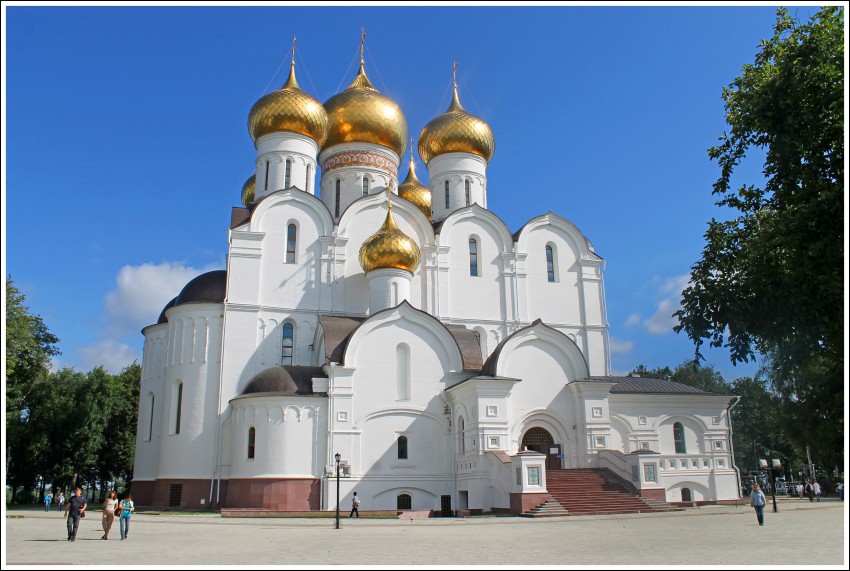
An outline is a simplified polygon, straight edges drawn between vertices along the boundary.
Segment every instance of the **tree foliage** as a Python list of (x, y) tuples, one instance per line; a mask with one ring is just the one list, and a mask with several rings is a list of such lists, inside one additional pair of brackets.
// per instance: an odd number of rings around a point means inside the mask
[[(768, 378), (791, 412), (794, 408), (800, 418), (799, 440), (813, 443), (831, 433), (821, 452), (838, 457), (843, 439), (843, 222), (844, 180), (843, 63), (844, 59), (843, 8), (834, 6), (822, 9), (805, 24), (793, 19), (784, 8), (778, 11), (773, 37), (761, 42), (754, 64), (745, 65), (741, 73), (723, 93), (729, 130), (709, 152), (710, 159), (718, 161), (722, 174), (713, 187), (719, 205), (737, 213), (727, 221), (710, 220), (701, 259), (692, 268), (690, 283), (684, 291), (675, 331), (685, 331), (695, 344), (697, 358), (702, 358), (700, 347), (707, 340), (711, 347), (729, 347), (732, 363), (747, 361), (759, 353), (769, 357)], [(739, 164), (755, 150), (765, 151), (764, 185), (744, 184), (735, 190), (732, 179)]]
[(700, 389), (709, 392), (724, 394), (730, 394), (731, 388), (720, 373), (711, 366), (702, 365), (692, 360), (683, 362), (673, 370), (666, 366), (662, 368), (648, 369), (642, 364), (635, 368), (632, 373), (645, 377), (670, 380)]
[(136, 424), (142, 368), (135, 362), (116, 375), (110, 374), (99, 366), (86, 373), (67, 368), (49, 373), (49, 357), (60, 353), (55, 345), (57, 341), (40, 318), (31, 315), (23, 303), (24, 297), (7, 278), (7, 310), (11, 323), (7, 329), (7, 359), (13, 366), (7, 368), (7, 394), (13, 394), (14, 403), (7, 402), (7, 486), (32, 490), (38, 481), (63, 488), (69, 486), (76, 475), (78, 484), (88, 486), (132, 477)]

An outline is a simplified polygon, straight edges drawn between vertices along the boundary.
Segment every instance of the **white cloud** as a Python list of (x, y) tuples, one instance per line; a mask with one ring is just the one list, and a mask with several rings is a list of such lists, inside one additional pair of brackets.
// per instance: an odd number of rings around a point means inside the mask
[(611, 337), (609, 340), (609, 349), (612, 354), (627, 353), (633, 349), (634, 345), (633, 341), (621, 341)]
[(134, 360), (141, 362), (141, 355), (139, 351), (123, 343), (112, 340), (103, 340), (93, 344), (81, 347), (77, 351), (77, 369), (86, 372), (101, 364), (110, 374), (118, 374), (122, 369), (131, 364)]
[(116, 288), (107, 293), (105, 300), (106, 309), (107, 329), (109, 335), (119, 337), (136, 334), (145, 326), (155, 323), (164, 306), (181, 291), (188, 281), (200, 274), (217, 268), (211, 267), (198, 269), (178, 263), (167, 262), (160, 264), (143, 264), (139, 266), (123, 266), (116, 277)]
[(659, 288), (659, 292), (675, 297), (677, 301), (681, 296), (681, 292), (686, 288), (690, 280), (690, 274), (686, 274), (677, 276), (664, 280)]
[(642, 319), (640, 314), (636, 313), (634, 313), (629, 316), (626, 321), (626, 326), (633, 326), (638, 324), (641, 320)]
[(647, 332), (656, 335), (662, 335), (672, 333), (672, 329), (679, 321), (671, 315), (679, 308), (678, 298), (676, 299), (665, 299), (659, 302), (657, 310), (653, 316), (644, 321), (644, 326)]

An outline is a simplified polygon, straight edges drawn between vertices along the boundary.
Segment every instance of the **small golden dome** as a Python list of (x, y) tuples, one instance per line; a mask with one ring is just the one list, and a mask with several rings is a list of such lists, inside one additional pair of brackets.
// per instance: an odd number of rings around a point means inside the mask
[(401, 231), (393, 220), (391, 203), (388, 199), (388, 209), (387, 216), (381, 228), (363, 243), (359, 252), (359, 261), (365, 273), (369, 273), (373, 270), (385, 268), (398, 268), (414, 273), (419, 264), (420, 251), (416, 242)]
[(255, 103), (249, 113), (248, 128), (250, 135), (255, 142), (262, 136), (273, 132), (288, 131), (304, 135), (313, 139), (321, 146), (327, 137), (328, 129), (328, 118), (324, 108), (317, 100), (299, 89), (295, 76), (295, 65), (293, 60), (288, 80), (281, 89), (264, 95)]
[(472, 153), (483, 157), (488, 163), (495, 151), (495, 140), (492, 130), (486, 122), (465, 111), (459, 101), (456, 84), (455, 83), (452, 101), (445, 113), (431, 120), (421, 131), (418, 148), (420, 156), (426, 164), (435, 157), (442, 154), (453, 152), (461, 152)]
[(241, 201), (244, 207), (247, 208), (254, 202), (255, 196), (255, 183), (256, 175), (253, 175), (247, 179), (243, 185), (241, 193)]
[(326, 149), (338, 144), (356, 142), (375, 143), (391, 149), (400, 157), (404, 154), (408, 137), (408, 127), (405, 117), (398, 105), (373, 87), (365, 73), (363, 60), (361, 59), (359, 72), (349, 87), (327, 100), (324, 104), (328, 116), (329, 132), (322, 149)]
[(426, 218), (431, 219), (431, 190), (419, 180), (415, 173), (415, 164), (413, 158), (411, 149), (411, 154), (408, 174), (404, 181), (398, 186), (398, 195), (402, 198), (409, 201), (422, 211)]

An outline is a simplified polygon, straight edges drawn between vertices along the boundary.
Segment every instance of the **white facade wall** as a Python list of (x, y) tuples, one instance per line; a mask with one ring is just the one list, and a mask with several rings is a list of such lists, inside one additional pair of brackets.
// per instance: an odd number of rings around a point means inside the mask
[[(317, 170), (316, 158), (319, 150), (318, 144), (310, 137), (290, 132), (277, 132), (262, 136), (255, 143), (257, 148), (256, 169), (255, 202), (276, 191), (292, 187), (315, 194), (315, 181)], [(289, 161), (289, 185), (286, 179), (286, 161)]]
[[(477, 204), (486, 209), (487, 205), (486, 187), (487, 183), (486, 174), (487, 163), (482, 157), (469, 153), (454, 152), (440, 155), (432, 159), (427, 165), (429, 176), (429, 185), (432, 195), (432, 220), (437, 221), (443, 220), (456, 210), (473, 204)], [(448, 205), (446, 199), (446, 182), (448, 182)], [(469, 185), (469, 200), (467, 203), (467, 181)]]
[[(384, 192), (390, 185), (395, 193), (398, 187), (398, 169), (401, 158), (393, 151), (380, 145), (353, 142), (334, 146), (321, 152), (319, 160), (323, 166), (320, 197), (335, 219), (339, 219), (350, 205), (364, 196), (363, 184), (364, 178), (368, 185), (368, 195)], [(339, 204), (337, 209), (337, 181), (339, 181)], [(326, 170), (332, 162), (334, 168)]]
[(142, 365), (142, 375), (140, 387), (139, 412), (137, 424), (134, 470), (134, 480), (155, 480), (159, 470), (160, 449), (164, 442), (162, 436), (162, 421), (164, 397), (164, 385), (168, 339), (168, 323), (147, 326), (143, 331), (145, 338)]

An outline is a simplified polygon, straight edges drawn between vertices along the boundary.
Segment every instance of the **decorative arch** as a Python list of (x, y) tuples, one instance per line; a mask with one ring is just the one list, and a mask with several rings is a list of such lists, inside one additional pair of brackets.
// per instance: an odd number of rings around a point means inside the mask
[[(410, 223), (416, 235), (411, 237), (415, 239), (420, 247), (435, 244), (435, 237), (433, 228), (430, 222), (418, 207), (394, 194), (392, 198), (392, 204), (395, 216), (401, 218)], [(379, 192), (360, 197), (350, 204), (341, 214), (338, 227), (338, 236), (343, 237), (347, 236), (349, 228), (358, 223), (359, 213), (380, 207), (386, 212), (386, 204), (388, 200), (386, 192)], [(360, 248), (359, 243), (355, 247)]]
[(449, 430), (448, 422), (445, 417), (434, 414), (423, 408), (413, 407), (397, 407), (395, 408), (388, 408), (375, 411), (358, 418), (353, 424), (353, 426), (362, 426), (372, 420), (387, 416), (407, 416), (430, 419), (436, 422), (445, 430)]
[(259, 232), (262, 225), (262, 221), (270, 209), (281, 204), (287, 204), (308, 214), (315, 221), (320, 236), (332, 236), (334, 227), (333, 220), (330, 212), (325, 204), (311, 193), (293, 187), (288, 189), (278, 190), (267, 195), (257, 202), (247, 221), (248, 226), (247, 230), (251, 232)]
[(510, 232), (507, 226), (497, 215), (490, 211), (485, 209), (477, 203), (474, 203), (469, 206), (461, 208), (452, 212), (445, 220), (440, 229), (440, 236), (448, 236), (453, 232), (454, 228), (459, 222), (473, 220), (480, 223), (479, 225), (482, 229), (486, 229), (490, 235), (494, 238), (498, 245), (499, 253), (508, 252), (512, 251), (513, 247), (513, 240)]
[(597, 255), (591, 243), (573, 223), (550, 211), (548, 213), (531, 219), (521, 228), (517, 241), (517, 251), (528, 253), (528, 237), (533, 231), (546, 226), (550, 226), (556, 234), (561, 236), (574, 250), (578, 259), (588, 259), (601, 260), (601, 257)]
[(541, 341), (563, 355), (569, 365), (570, 371), (565, 371), (572, 380), (581, 379), (589, 377), (589, 368), (586, 360), (579, 347), (565, 334), (560, 331), (548, 326), (538, 319), (530, 325), (515, 332), (503, 340), (496, 348), (485, 363), (482, 373), (493, 376), (508, 376), (505, 372), (506, 364), (510, 358), (510, 354), (520, 347), (534, 341)]
[(457, 342), (444, 325), (428, 313), (413, 308), (408, 302), (404, 301), (396, 307), (381, 311), (371, 316), (358, 327), (351, 336), (344, 350), (342, 362), (347, 367), (355, 367), (359, 348), (365, 338), (373, 331), (386, 325), (403, 323), (409, 328), (410, 326), (419, 327), (431, 334), (432, 347), (441, 352), (446, 358), (446, 372), (463, 370), (463, 364), (461, 352)]
[(529, 430), (533, 428), (541, 428), (547, 431), (552, 437), (555, 443), (566, 445), (569, 441), (568, 431), (561, 418), (545, 409), (537, 409), (531, 410), (517, 420), (511, 428), (510, 434), (511, 442), (515, 442), (517, 446), (517, 452), (521, 451), (522, 441), (523, 435)]

